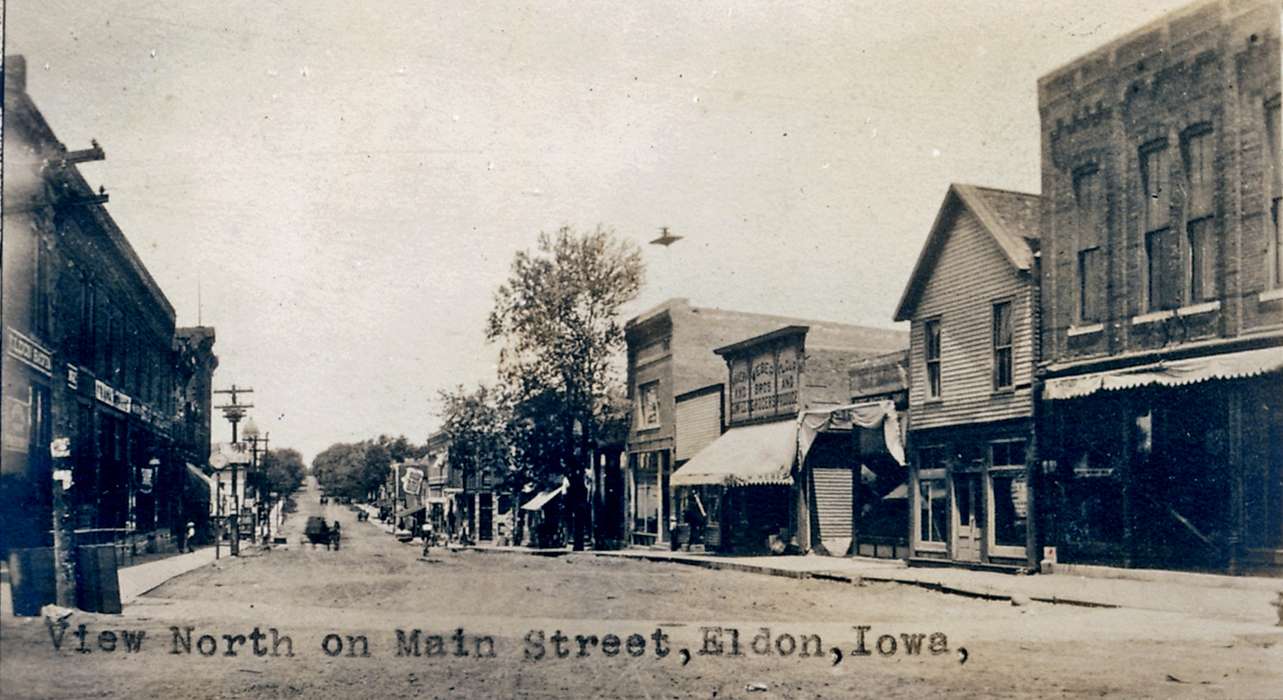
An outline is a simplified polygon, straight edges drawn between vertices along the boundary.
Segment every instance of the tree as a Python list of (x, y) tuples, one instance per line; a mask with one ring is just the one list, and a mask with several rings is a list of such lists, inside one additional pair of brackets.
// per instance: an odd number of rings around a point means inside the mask
[(533, 399), (555, 402), (564, 447), (558, 459), (562, 474), (570, 479), (568, 496), (576, 551), (584, 548), (587, 495), (584, 474), (601, 421), (600, 410), (614, 381), (613, 360), (626, 347), (619, 309), (639, 294), (645, 272), (637, 244), (616, 237), (612, 231), (600, 227), (582, 235), (565, 226), (552, 235), (541, 233), (535, 252), (517, 252), (507, 281), (498, 288), (487, 326), (487, 340), (500, 341), (500, 378), (514, 393), (516, 403)]
[(260, 463), (265, 476), (268, 491), (276, 493), (283, 497), (295, 491), (303, 484), (305, 469), (301, 454), (296, 450), (285, 448), (267, 451), (262, 457)]
[(482, 385), (470, 392), (460, 385), (453, 390), (438, 392), (442, 405), (442, 429), (449, 441), (448, 459), (451, 469), (462, 475), (465, 488), (471, 488), (477, 477), (486, 469), (501, 480), (507, 478), (509, 451), (505, 431), (507, 424), (507, 410), (500, 392)]

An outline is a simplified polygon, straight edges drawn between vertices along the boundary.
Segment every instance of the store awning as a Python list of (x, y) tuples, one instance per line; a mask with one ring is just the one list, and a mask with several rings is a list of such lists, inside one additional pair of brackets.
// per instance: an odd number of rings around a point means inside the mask
[(568, 487), (568, 483), (563, 480), (563, 484), (558, 488), (541, 492), (521, 506), (521, 510), (535, 511), (539, 511), (555, 498), (565, 492)]
[(674, 486), (717, 485), (730, 486), (769, 485), (791, 485), (793, 481), (791, 473), (797, 448), (797, 424), (791, 420), (775, 422), (731, 429), (704, 448), (672, 475), (670, 484)]
[(855, 428), (881, 429), (887, 451), (901, 466), (906, 464), (898, 414), (892, 401), (883, 400), (822, 409), (815, 409), (802, 412), (799, 417), (798, 441), (801, 459), (805, 459), (818, 433), (839, 430), (851, 430)]
[(205, 474), (197, 467), (190, 463), (186, 463), (189, 478), (195, 483), (200, 483), (208, 490), (213, 491), (213, 480)]
[(398, 511), (395, 515), (396, 518), (408, 517), (424, 510), (424, 506), (420, 505), (420, 506), (409, 507)]
[(448, 503), (448, 499), (444, 496), (430, 496), (426, 498), (426, 503), (430, 505), (433, 504), (437, 504), (444, 505)]
[(1049, 400), (1059, 400), (1083, 397), (1102, 391), (1133, 389), (1146, 386), (1182, 386), (1210, 380), (1247, 378), (1283, 370), (1283, 347), (1269, 348), (1155, 363), (1109, 371), (1047, 380), (1044, 386), (1043, 397)]

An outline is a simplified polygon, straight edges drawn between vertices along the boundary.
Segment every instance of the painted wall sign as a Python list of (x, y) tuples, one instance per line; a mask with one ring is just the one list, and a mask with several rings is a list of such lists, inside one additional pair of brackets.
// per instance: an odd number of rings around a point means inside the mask
[(750, 388), (750, 366), (747, 358), (739, 358), (731, 361), (730, 366), (731, 420), (745, 419), (749, 417)]
[(52, 357), (50, 352), (28, 337), (12, 328), (7, 327), (6, 342), (8, 354), (48, 377), (52, 377)]
[(5, 396), (3, 401), (2, 432), (4, 449), (24, 453), (28, 452), (30, 439), (31, 417), (31, 404), (13, 396)]
[(79, 370), (75, 365), (69, 364), (67, 366), (67, 383), (68, 387), (74, 390), (78, 389), (78, 380)]

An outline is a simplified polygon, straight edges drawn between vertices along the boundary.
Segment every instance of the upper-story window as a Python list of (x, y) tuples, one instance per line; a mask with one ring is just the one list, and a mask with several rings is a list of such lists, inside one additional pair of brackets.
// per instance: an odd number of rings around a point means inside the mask
[(927, 384), (927, 396), (931, 399), (940, 398), (942, 392), (941, 371), (941, 325), (938, 319), (924, 321), (924, 355)]
[(1270, 232), (1267, 265), (1269, 287), (1273, 289), (1283, 288), (1283, 231), (1280, 220), (1281, 199), (1283, 195), (1283, 143), (1279, 140), (1283, 126), (1280, 115), (1280, 96), (1276, 95), (1266, 103), (1265, 115), (1268, 149), (1266, 160), (1269, 177), (1270, 212), (1272, 228)]
[(660, 427), (659, 392), (659, 381), (653, 381), (639, 387), (638, 396), (638, 428), (643, 429)]
[(1145, 145), (1140, 154), (1141, 176), (1144, 197), (1143, 216), (1147, 285), (1146, 289), (1147, 307), (1152, 310), (1176, 308), (1181, 304), (1183, 293), (1179, 239), (1171, 228), (1170, 165), (1166, 140)]
[(1105, 301), (1105, 260), (1101, 250), (1105, 228), (1107, 207), (1099, 169), (1092, 168), (1078, 173), (1074, 179), (1076, 207), (1076, 265), (1077, 287), (1076, 321), (1087, 323), (1102, 320)]
[(1189, 301), (1195, 303), (1212, 299), (1216, 297), (1216, 264), (1217, 242), (1215, 232), (1214, 207), (1215, 180), (1214, 173), (1214, 144), (1213, 133), (1208, 128), (1196, 128), (1186, 135), (1183, 146), (1187, 187), (1186, 210), (1186, 230), (1190, 254), (1188, 270), (1189, 288)]
[(1013, 329), (1012, 304), (1009, 300), (993, 304), (992, 314), (993, 389), (998, 390), (1011, 388), (1013, 384)]

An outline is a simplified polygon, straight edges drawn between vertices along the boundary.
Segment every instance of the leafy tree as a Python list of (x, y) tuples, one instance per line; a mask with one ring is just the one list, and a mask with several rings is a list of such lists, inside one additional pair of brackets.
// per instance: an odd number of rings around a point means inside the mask
[(354, 443), (336, 443), (317, 455), (313, 462), (313, 471), (321, 486), (329, 493), (356, 499), (366, 498), (374, 495), (387, 479), (392, 462), (415, 458), (426, 454), (426, 446), (416, 446), (403, 436), (393, 438), (382, 434), (377, 438)]
[(300, 453), (292, 448), (269, 450), (262, 456), (260, 464), (265, 475), (267, 490), (285, 496), (297, 490), (303, 483), (305, 470), (304, 463)]
[(583, 234), (564, 226), (554, 234), (541, 233), (535, 252), (521, 251), (514, 257), (508, 280), (497, 290), (486, 333), (488, 340), (500, 342), (500, 379), (513, 390), (515, 402), (534, 401), (555, 403), (561, 446), (558, 465), (571, 484), (568, 496), (576, 551), (584, 548), (587, 492), (583, 477), (587, 458), (601, 425), (601, 410), (615, 378), (613, 361), (626, 345), (619, 308), (637, 297), (643, 281), (644, 267), (638, 246), (601, 227)]
[(449, 441), (448, 459), (451, 469), (461, 474), (465, 485), (471, 485), (484, 470), (488, 470), (499, 480), (506, 479), (509, 462), (509, 449), (505, 430), (507, 423), (507, 410), (500, 391), (481, 385), (470, 392), (460, 385), (453, 390), (438, 392), (442, 405), (442, 429)]

